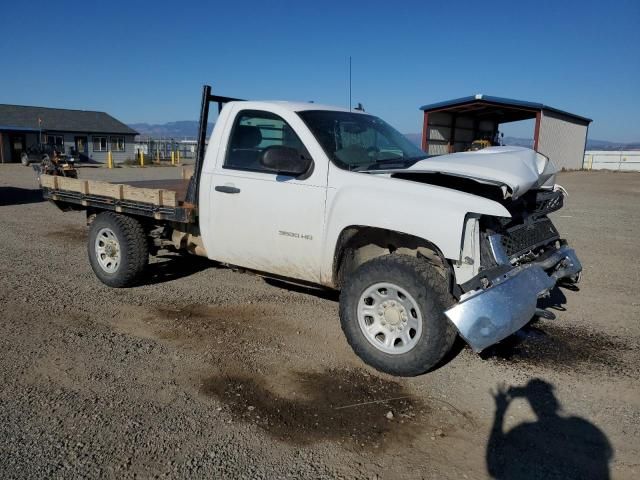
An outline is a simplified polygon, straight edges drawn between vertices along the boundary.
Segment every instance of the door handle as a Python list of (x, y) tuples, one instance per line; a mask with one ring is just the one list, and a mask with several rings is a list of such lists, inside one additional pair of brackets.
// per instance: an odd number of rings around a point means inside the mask
[(235, 194), (240, 193), (240, 189), (232, 186), (226, 185), (218, 185), (220, 186), (215, 186), (215, 191), (222, 192), (222, 193)]

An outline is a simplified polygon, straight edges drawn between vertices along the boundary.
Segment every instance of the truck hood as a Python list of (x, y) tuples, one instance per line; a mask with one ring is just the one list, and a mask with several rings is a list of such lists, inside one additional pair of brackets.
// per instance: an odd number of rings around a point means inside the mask
[(431, 174), (436, 173), (466, 178), (482, 183), (500, 187), (505, 198), (510, 197), (517, 198), (531, 189), (553, 184), (557, 170), (553, 162), (543, 155), (527, 148), (506, 146), (507, 147), (491, 147), (472, 152), (463, 152), (432, 157), (419, 161), (410, 167), (402, 169), (388, 169), (375, 171), (370, 173), (410, 173), (414, 174), (425, 173)]

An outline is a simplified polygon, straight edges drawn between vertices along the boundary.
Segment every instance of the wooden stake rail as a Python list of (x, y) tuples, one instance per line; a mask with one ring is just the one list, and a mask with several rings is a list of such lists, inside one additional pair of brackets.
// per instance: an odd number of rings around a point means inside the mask
[(89, 207), (100, 210), (109, 210), (122, 213), (139, 216), (151, 217), (157, 220), (165, 220), (183, 223), (190, 223), (195, 221), (195, 211), (193, 206), (180, 202), (176, 191), (160, 188), (143, 188), (125, 184), (117, 184), (100, 181), (76, 179), (67, 177), (47, 175), (40, 175), (40, 181), (44, 198), (52, 200), (62, 209), (85, 209)]
[(52, 190), (62, 190), (76, 192), (86, 195), (91, 195), (108, 197), (118, 200), (128, 200), (134, 202), (141, 202), (159, 206), (173, 207), (177, 207), (176, 192), (169, 190), (162, 189), (140, 188), (124, 184), (115, 184), (106, 182), (90, 180), (84, 180), (58, 176), (45, 175), (41, 175), (40, 180), (42, 188), (48, 188)]

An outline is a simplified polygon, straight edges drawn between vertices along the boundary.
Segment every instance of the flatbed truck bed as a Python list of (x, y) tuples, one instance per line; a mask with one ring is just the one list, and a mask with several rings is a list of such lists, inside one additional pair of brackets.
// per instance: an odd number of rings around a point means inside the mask
[(194, 205), (185, 201), (189, 182), (189, 175), (183, 171), (183, 178), (179, 179), (123, 182), (111, 183), (102, 181), (78, 179), (61, 176), (41, 175), (40, 180), (44, 198), (52, 201), (64, 209), (87, 209), (94, 208), (132, 215), (152, 218), (158, 220), (186, 223), (194, 223), (196, 209)]

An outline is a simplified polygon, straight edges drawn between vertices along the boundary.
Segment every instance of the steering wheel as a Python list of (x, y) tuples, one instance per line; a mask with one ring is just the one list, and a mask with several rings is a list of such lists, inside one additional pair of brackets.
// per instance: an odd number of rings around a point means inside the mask
[(368, 157), (375, 160), (377, 156), (377, 155), (380, 151), (380, 149), (374, 146), (371, 146), (366, 149)]

